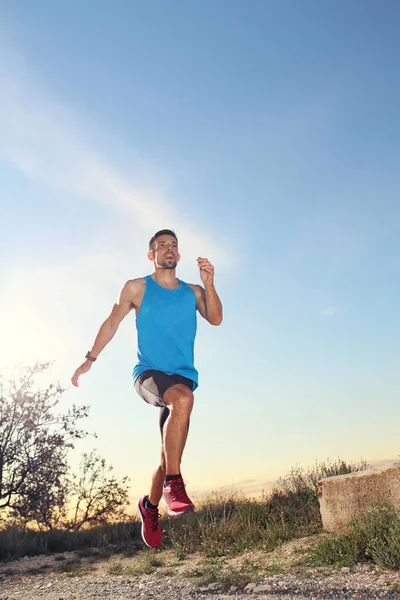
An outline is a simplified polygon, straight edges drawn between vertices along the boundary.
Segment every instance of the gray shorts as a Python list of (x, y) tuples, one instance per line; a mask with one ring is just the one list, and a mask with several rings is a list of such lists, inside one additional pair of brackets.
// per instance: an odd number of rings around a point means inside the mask
[(134, 384), (136, 390), (140, 397), (148, 403), (161, 408), (166, 407), (163, 400), (164, 393), (171, 387), (178, 384), (184, 385), (193, 391), (194, 384), (193, 381), (183, 376), (176, 374), (168, 375), (162, 371), (154, 370), (147, 370), (137, 377)]
[(168, 375), (163, 372), (156, 370), (147, 370), (137, 377), (134, 384), (135, 389), (141, 398), (151, 405), (161, 408), (159, 422), (162, 437), (164, 424), (169, 415), (169, 408), (164, 404), (163, 397), (164, 393), (171, 387), (178, 384), (184, 385), (193, 392), (194, 385), (193, 381), (183, 376), (176, 374)]

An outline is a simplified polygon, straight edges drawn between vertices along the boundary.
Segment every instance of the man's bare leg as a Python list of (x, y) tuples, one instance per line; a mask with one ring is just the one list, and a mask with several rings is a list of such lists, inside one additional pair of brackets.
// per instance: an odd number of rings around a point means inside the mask
[[(161, 499), (163, 491), (163, 486), (166, 475), (166, 460), (165, 456), (164, 445), (161, 445), (161, 459), (160, 464), (153, 473), (151, 486), (149, 496), (148, 496), (150, 503), (156, 506)], [(188, 427), (186, 433), (186, 434), (181, 452), (180, 451), (181, 456), (182, 456), (188, 433)]]
[(164, 402), (168, 407), (170, 412), (163, 428), (163, 443), (161, 449), (161, 457), (160, 464), (153, 473), (150, 491), (148, 498), (152, 505), (157, 506), (161, 499), (163, 492), (163, 486), (166, 475), (176, 475), (180, 473), (180, 467), (183, 451), (187, 440), (189, 420), (193, 405), (194, 398), (192, 392), (185, 386), (178, 384), (168, 389), (164, 396)]
[(189, 421), (193, 406), (194, 400), (193, 392), (183, 385), (177, 384), (168, 389), (165, 393), (163, 397), (164, 402), (170, 410), (170, 414), (164, 426), (163, 444), (165, 457), (166, 475), (180, 474), (180, 466), (183, 452), (187, 438)]
[(153, 473), (151, 486), (149, 496), (148, 496), (150, 503), (156, 506), (158, 505), (161, 499), (163, 491), (163, 484), (165, 479), (166, 473), (166, 465), (164, 449), (162, 444), (161, 451), (161, 459), (160, 464), (157, 468)]

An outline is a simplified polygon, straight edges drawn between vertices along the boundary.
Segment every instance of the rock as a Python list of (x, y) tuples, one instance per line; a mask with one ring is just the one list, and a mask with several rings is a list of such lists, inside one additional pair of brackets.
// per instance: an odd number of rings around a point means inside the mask
[(207, 587), (206, 585), (206, 590), (210, 591), (213, 590), (218, 590), (220, 588), (220, 584), (216, 582), (212, 582), (214, 583), (210, 583)]
[(256, 586), (256, 584), (254, 583), (249, 583), (245, 586), (244, 591), (249, 592), (253, 591), (253, 590)]
[(238, 586), (236, 586), (232, 585), (230, 588), (230, 593), (234, 593), (239, 590)]
[(254, 587), (252, 591), (256, 593), (268, 592), (272, 591), (273, 587), (269, 584), (265, 584), (263, 585), (258, 585)]
[(350, 573), (351, 569), (348, 567), (342, 567), (341, 570), (341, 572), (345, 574)]
[(200, 592), (205, 592), (219, 590), (221, 586), (218, 582), (214, 582), (204, 586), (198, 588)]

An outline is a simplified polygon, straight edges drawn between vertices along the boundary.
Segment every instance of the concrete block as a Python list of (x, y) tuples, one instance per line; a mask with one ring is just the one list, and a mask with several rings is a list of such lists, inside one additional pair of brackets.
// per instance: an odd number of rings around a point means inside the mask
[(318, 493), (324, 531), (332, 532), (340, 532), (345, 530), (349, 521), (355, 517), (364, 509), (373, 503), (381, 500), (385, 500), (400, 508), (400, 462), (396, 462), (382, 468), (372, 468), (365, 471), (326, 478), (320, 481)]

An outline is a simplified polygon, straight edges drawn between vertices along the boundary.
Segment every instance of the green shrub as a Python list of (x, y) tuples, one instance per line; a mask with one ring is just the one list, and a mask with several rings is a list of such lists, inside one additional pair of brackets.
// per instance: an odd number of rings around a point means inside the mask
[(320, 541), (315, 547), (310, 549), (308, 558), (305, 562), (316, 566), (325, 565), (332, 565), (340, 567), (353, 565), (359, 561), (361, 557), (361, 552), (354, 535), (347, 534), (329, 537)]
[(342, 535), (331, 536), (319, 542), (315, 548), (310, 549), (306, 562), (319, 565), (330, 564), (337, 566), (349, 566), (363, 560), (369, 560), (381, 568), (400, 569), (400, 511), (393, 506), (386, 502), (380, 502), (372, 505), (350, 523), (348, 532)]
[(107, 570), (109, 575), (116, 575), (118, 576), (124, 574), (125, 570), (123, 564), (120, 562), (118, 562), (111, 565), (109, 565)]
[(351, 523), (353, 534), (356, 539), (361, 552), (367, 557), (371, 558), (377, 566), (383, 568), (396, 569), (400, 569), (400, 511), (390, 504), (386, 502), (380, 502), (374, 504), (369, 508), (359, 517)]

